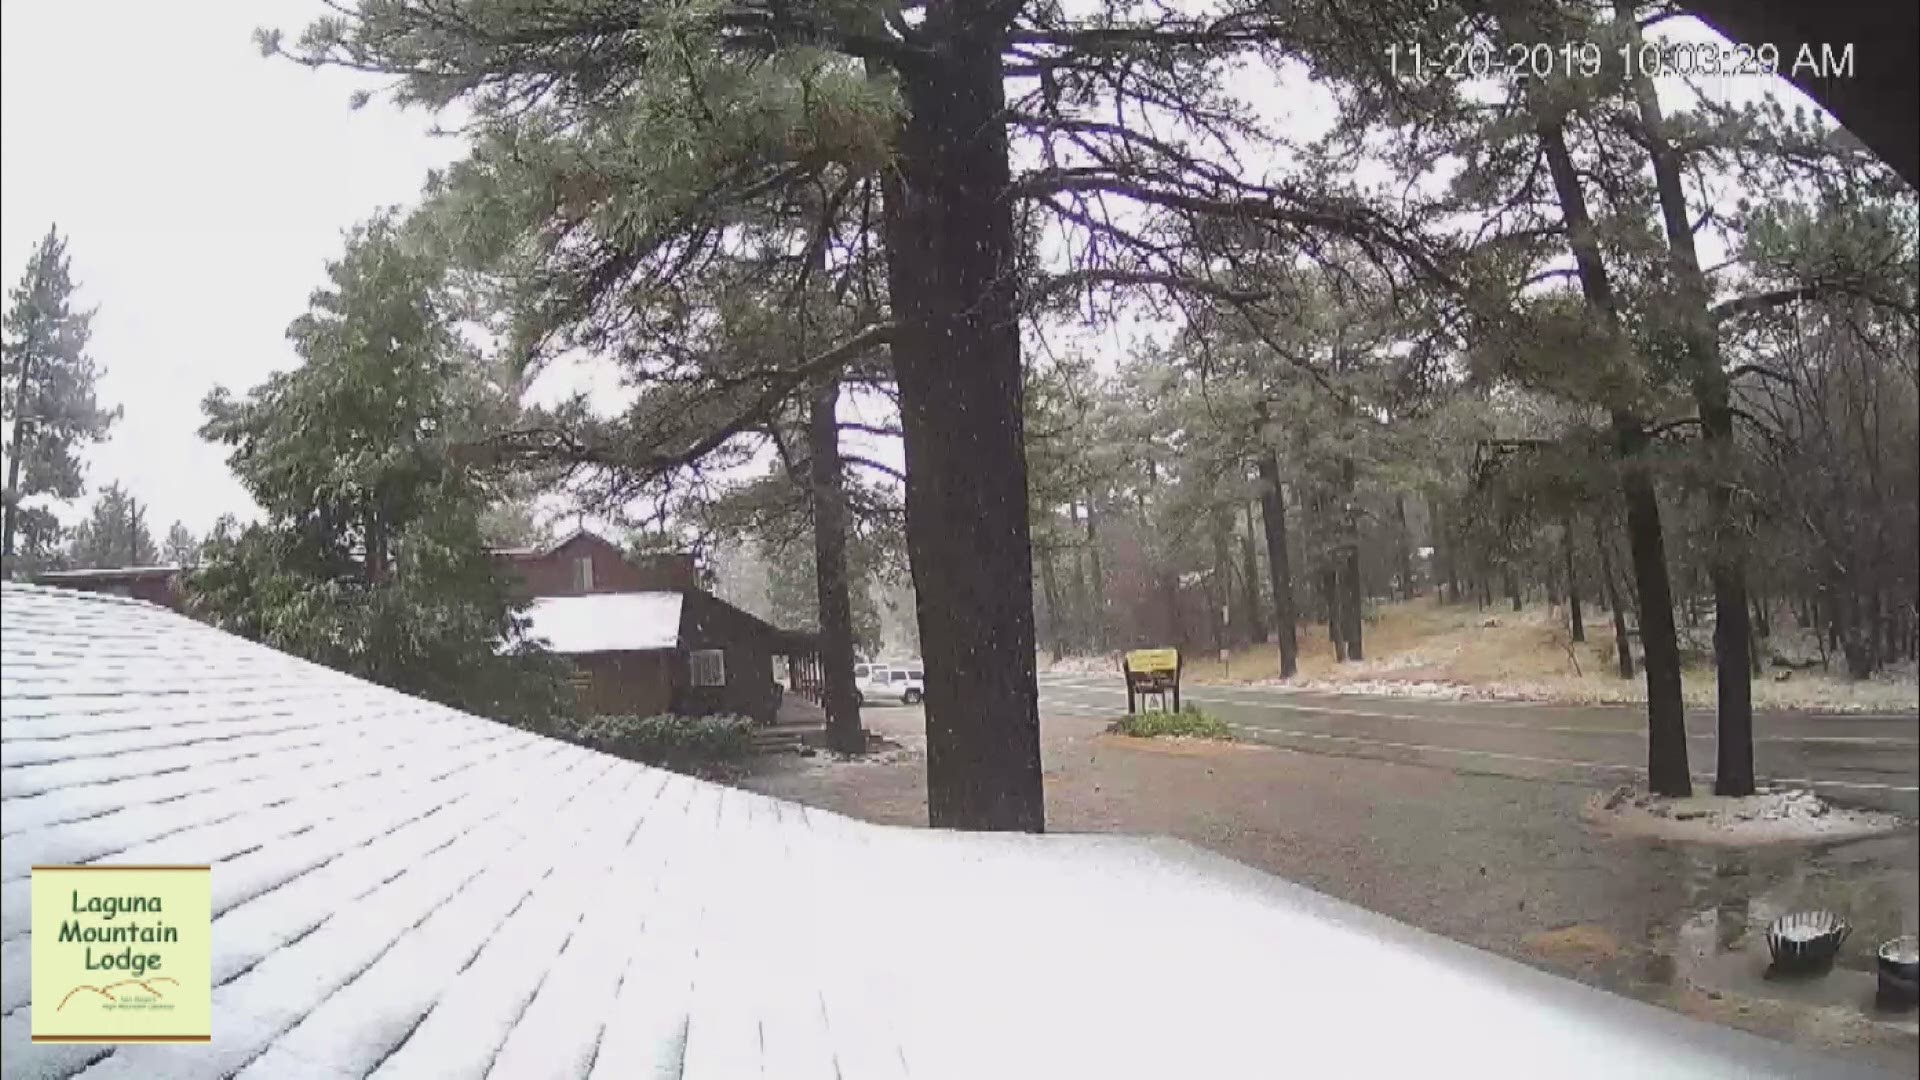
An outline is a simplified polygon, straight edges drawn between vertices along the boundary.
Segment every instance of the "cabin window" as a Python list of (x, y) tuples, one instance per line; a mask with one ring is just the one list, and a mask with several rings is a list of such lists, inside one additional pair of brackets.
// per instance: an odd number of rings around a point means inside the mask
[(593, 588), (593, 564), (590, 556), (582, 556), (574, 559), (574, 588), (581, 593), (590, 592)]
[(690, 679), (692, 685), (696, 687), (717, 687), (726, 685), (725, 655), (723, 650), (716, 649), (692, 650), (689, 655)]

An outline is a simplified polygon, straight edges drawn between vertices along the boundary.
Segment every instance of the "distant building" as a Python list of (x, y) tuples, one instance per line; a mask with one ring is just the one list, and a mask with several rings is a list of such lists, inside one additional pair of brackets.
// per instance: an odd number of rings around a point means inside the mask
[(657, 591), (681, 591), (701, 588), (695, 561), (691, 554), (670, 553), (631, 558), (616, 545), (588, 530), (577, 530), (562, 539), (540, 547), (494, 548), (490, 553), (513, 575), (519, 577), (529, 596), (546, 597)]
[(785, 659), (789, 684), (801, 687), (817, 649), (811, 636), (785, 632), (715, 597), (701, 589), (693, 556), (679, 553), (631, 557), (607, 540), (584, 529), (544, 547), (496, 550), (494, 554), (518, 581), (530, 603), (531, 636), (574, 663), (574, 687), (588, 713), (607, 715), (736, 713), (767, 724), (773, 721), (782, 692), (774, 677), (776, 657)]
[[(817, 685), (817, 643), (812, 635), (782, 631), (702, 590), (693, 555), (676, 553), (631, 557), (604, 538), (583, 529), (545, 546), (495, 549), (489, 554), (531, 603), (532, 634), (575, 665), (574, 688), (591, 714), (625, 715), (737, 713), (767, 724), (773, 721), (782, 692), (775, 679), (776, 659), (783, 660), (787, 686), (809, 692)], [(51, 571), (32, 576), (35, 584), (141, 599), (175, 611), (182, 610), (181, 567), (169, 566)]]
[(181, 609), (180, 579), (184, 571), (177, 565), (84, 569), (40, 572), (29, 577), (33, 583), (79, 591), (122, 596), (146, 601), (176, 611)]

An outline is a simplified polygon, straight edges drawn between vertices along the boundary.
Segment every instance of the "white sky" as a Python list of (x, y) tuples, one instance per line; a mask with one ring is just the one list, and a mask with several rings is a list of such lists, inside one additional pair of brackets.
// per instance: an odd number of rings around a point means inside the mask
[[(249, 37), (262, 24), (295, 32), (323, 9), (318, 0), (7, 0), (0, 12), (0, 276), (10, 288), (51, 222), (65, 232), (82, 303), (98, 307), (91, 353), (103, 369), (99, 398), (125, 411), (109, 442), (89, 453), (88, 492), (116, 479), (149, 505), (149, 523), (158, 536), (176, 519), (201, 534), (224, 512), (252, 513), (250, 501), (226, 468), (221, 450), (199, 440), (200, 400), (217, 384), (242, 392), (296, 359), (283, 333), (323, 277), (324, 262), (339, 252), (342, 231), (383, 205), (413, 202), (428, 171), (460, 155), (458, 139), (430, 136), (431, 117), (377, 101), (355, 112), (347, 95), (365, 80), (340, 72), (314, 72), (260, 56)], [(1140, 326), (1102, 333), (1098, 351), (1121, 348)], [(898, 463), (897, 451), (874, 455)]]
[(177, 518), (201, 533), (224, 511), (250, 512), (249, 500), (226, 468), (221, 450), (199, 440), (200, 400), (217, 384), (243, 391), (296, 359), (283, 334), (341, 247), (341, 231), (383, 204), (413, 202), (428, 170), (458, 156), (456, 140), (429, 137), (430, 117), (374, 103), (356, 112), (346, 102), (355, 79), (261, 58), (249, 37), (258, 24), (297, 29), (323, 7), (314, 0), (83, 0), (8, 0), (0, 10), (0, 274), (10, 289), (51, 222), (65, 233), (82, 304), (98, 306), (91, 353), (104, 370), (98, 396), (126, 410), (110, 441), (89, 453), (88, 490), (117, 479), (150, 505), (148, 521), (158, 536)]

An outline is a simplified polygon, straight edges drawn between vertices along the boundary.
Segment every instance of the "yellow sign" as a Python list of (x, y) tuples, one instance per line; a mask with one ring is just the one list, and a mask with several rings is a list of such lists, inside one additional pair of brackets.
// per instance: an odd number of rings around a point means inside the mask
[(1131, 651), (1125, 654), (1125, 666), (1127, 670), (1136, 673), (1175, 672), (1178, 667), (1178, 653), (1176, 649), (1162, 648)]
[(210, 867), (204, 866), (35, 866), (31, 872), (31, 1037), (34, 1042), (132, 1043), (137, 1042), (209, 1042), (211, 1031)]

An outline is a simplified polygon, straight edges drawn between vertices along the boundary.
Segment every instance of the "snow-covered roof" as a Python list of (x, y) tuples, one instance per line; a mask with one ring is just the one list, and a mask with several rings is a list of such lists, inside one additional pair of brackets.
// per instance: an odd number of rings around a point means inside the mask
[(588, 594), (577, 596), (535, 598), (527, 610), (533, 637), (545, 640), (552, 652), (569, 655), (604, 652), (671, 650), (678, 644), (683, 594), (663, 591)]
[(512, 558), (520, 558), (551, 555), (582, 537), (588, 537), (619, 548), (604, 537), (584, 527), (577, 527), (567, 533), (543, 544), (515, 546), (500, 546), (489, 548), (489, 554)]
[[(1454, 1075), (1590, 1077), (1836, 1075), (1846, 1066), (1600, 992), (1421, 932), (1176, 842), (1097, 836), (970, 834), (879, 826), (627, 762), (399, 694), (272, 651), (136, 600), (7, 584), (0, 589), (0, 1047), (7, 1077), (165, 1078), (808, 1077), (882, 1078)], [(31, 1044), (29, 869), (36, 864), (212, 864), (213, 1040), (205, 1045)]]
[(32, 575), (36, 582), (57, 585), (65, 582), (107, 580), (130, 580), (167, 577), (179, 574), (182, 568), (176, 564), (156, 564), (158, 565), (42, 571)]

